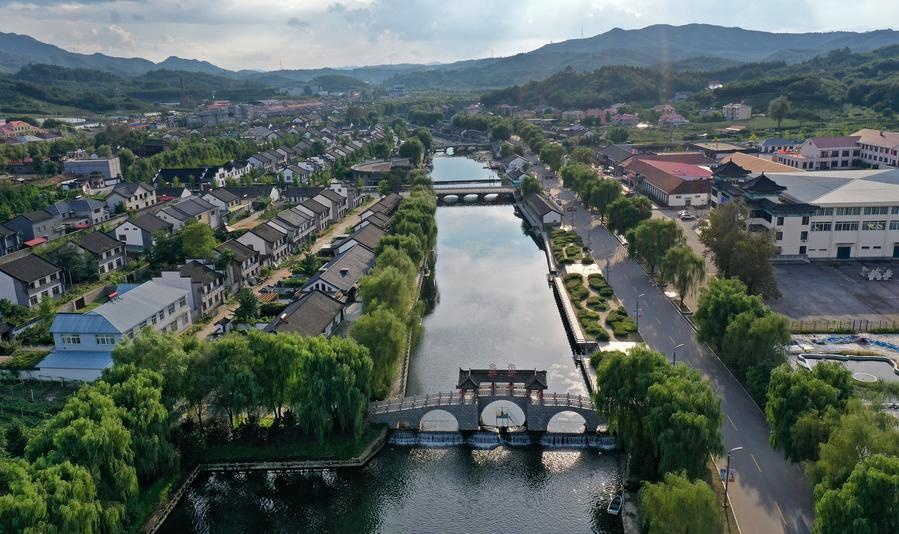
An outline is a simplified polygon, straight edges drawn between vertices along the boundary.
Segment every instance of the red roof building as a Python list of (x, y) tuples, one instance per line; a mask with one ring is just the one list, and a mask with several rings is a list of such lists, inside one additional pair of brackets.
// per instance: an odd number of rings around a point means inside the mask
[(708, 168), (687, 163), (635, 158), (627, 164), (628, 170), (633, 176), (633, 180), (637, 187), (646, 193), (659, 204), (670, 206), (707, 206), (713, 180), (712, 173)]

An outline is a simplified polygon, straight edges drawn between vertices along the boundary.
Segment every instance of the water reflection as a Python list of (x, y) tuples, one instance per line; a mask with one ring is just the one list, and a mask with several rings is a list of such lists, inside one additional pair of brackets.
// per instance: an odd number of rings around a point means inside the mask
[(585, 393), (583, 383), (571, 359), (571, 352), (562, 323), (546, 279), (546, 258), (530, 238), (522, 233), (519, 220), (510, 206), (441, 207), (437, 213), (438, 233), (436, 274), (440, 291), (440, 299), (432, 314), (424, 319), (424, 336), (414, 355), (410, 371), (410, 394), (447, 391), (455, 386), (459, 367), (486, 367), (493, 363), (502, 368), (512, 364), (523, 369), (547, 369), (550, 391)]

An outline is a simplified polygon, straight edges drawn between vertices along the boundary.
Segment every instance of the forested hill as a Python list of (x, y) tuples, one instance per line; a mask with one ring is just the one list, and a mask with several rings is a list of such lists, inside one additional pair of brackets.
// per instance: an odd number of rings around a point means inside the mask
[[(854, 104), (879, 110), (890, 109), (899, 112), (899, 46), (891, 46), (864, 53), (852, 53), (846, 49), (832, 51), (826, 55), (792, 65), (781, 62), (747, 64), (709, 71), (678, 71), (656, 67), (644, 68), (621, 66), (604, 67), (589, 73), (579, 73), (569, 69), (545, 79), (490, 92), (480, 99), (486, 105), (508, 104), (529, 107), (546, 105), (564, 109), (583, 109), (607, 106), (617, 102), (640, 104), (654, 104), (671, 101), (676, 91), (697, 93), (693, 98), (697, 104), (716, 105), (732, 101), (744, 101), (762, 110), (773, 97), (784, 95), (803, 108), (838, 110), (845, 104)], [(712, 91), (704, 91), (709, 80), (721, 80), (725, 87)]]
[(265, 98), (276, 94), (273, 88), (251, 81), (243, 81), (211, 74), (168, 70), (156, 70), (137, 76), (128, 77), (89, 69), (73, 69), (49, 65), (29, 65), (12, 75), (0, 75), (0, 113), (19, 114), (37, 114), (69, 109), (85, 110), (95, 112), (121, 112), (142, 110), (158, 102), (179, 102), (182, 78), (188, 97), (194, 101), (211, 98), (214, 92), (216, 98), (243, 101)]

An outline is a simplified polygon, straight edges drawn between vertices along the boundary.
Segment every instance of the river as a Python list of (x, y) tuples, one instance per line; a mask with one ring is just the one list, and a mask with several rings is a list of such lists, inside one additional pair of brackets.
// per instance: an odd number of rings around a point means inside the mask
[[(490, 450), (387, 446), (363, 469), (301, 473), (217, 473), (199, 477), (165, 523), (162, 532), (250, 532), (257, 533), (308, 532), (391, 533), (444, 532), (620, 532), (620, 523), (604, 512), (619, 483), (617, 457), (596, 451), (501, 447)], [(550, 391), (584, 392), (551, 291), (547, 287), (545, 258), (532, 239), (524, 234), (511, 206), (457, 206), (437, 209), (438, 231), (436, 277), (440, 298), (434, 310), (424, 321), (424, 336), (412, 359), (408, 394), (450, 390), (455, 385), (459, 367), (515, 364), (518, 369), (547, 369)], [(463, 165), (480, 170), (482, 163), (461, 158), (435, 158), (434, 177), (439, 179), (446, 159), (454, 170)]]

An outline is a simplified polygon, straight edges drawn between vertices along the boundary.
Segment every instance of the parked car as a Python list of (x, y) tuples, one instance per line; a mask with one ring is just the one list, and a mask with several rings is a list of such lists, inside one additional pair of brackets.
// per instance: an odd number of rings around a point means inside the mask
[(686, 221), (688, 220), (692, 220), (696, 219), (696, 216), (691, 211), (687, 210), (680, 210), (682, 211), (678, 212), (678, 217), (682, 220)]

